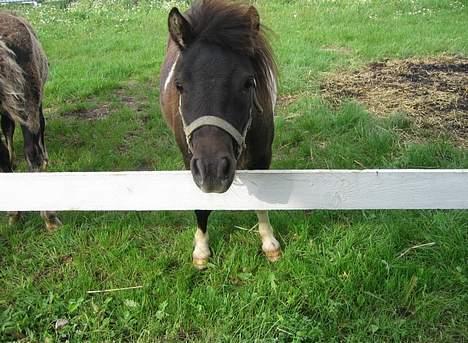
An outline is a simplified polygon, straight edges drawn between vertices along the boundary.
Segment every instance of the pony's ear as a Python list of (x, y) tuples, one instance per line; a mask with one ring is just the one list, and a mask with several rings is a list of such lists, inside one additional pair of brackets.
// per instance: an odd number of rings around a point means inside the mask
[(260, 18), (259, 14), (257, 10), (254, 6), (250, 6), (247, 12), (247, 16), (250, 18), (252, 29), (255, 31), (259, 31), (260, 29)]
[(179, 11), (175, 6), (170, 12), (168, 18), (168, 26), (171, 37), (178, 45), (181, 50), (187, 48), (193, 40), (193, 35), (192, 28), (190, 24)]

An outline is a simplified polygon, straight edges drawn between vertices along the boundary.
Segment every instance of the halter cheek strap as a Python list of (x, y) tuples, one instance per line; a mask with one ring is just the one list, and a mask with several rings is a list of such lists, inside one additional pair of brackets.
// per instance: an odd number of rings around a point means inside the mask
[[(237, 158), (239, 158), (243, 150), (246, 146), (245, 139), (252, 122), (252, 112), (253, 106), (250, 107), (248, 120), (242, 132), (237, 129), (227, 121), (217, 116), (209, 115), (205, 115), (198, 118), (189, 124), (186, 123), (182, 113), (182, 94), (179, 97), (179, 112), (183, 125), (184, 132), (187, 140), (188, 149), (192, 152), (191, 138), (194, 131), (203, 126), (215, 126), (225, 131), (234, 139), (237, 144)], [(261, 113), (263, 110), (256, 96), (254, 86), (253, 90), (252, 99), (253, 104)]]

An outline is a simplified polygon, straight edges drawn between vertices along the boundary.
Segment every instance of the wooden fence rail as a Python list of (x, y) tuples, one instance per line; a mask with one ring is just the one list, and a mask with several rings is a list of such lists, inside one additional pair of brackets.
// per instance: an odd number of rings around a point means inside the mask
[(202, 209), (225, 210), (249, 210), (348, 209), (468, 209), (468, 169), (452, 170), (294, 170), (238, 171), (230, 190), (223, 194), (204, 194), (194, 184), (190, 172), (186, 171), (137, 172), (47, 173), (24, 173), (0, 174), (0, 211), (36, 211), (40, 210), (77, 211), (87, 211), (130, 210), (135, 211), (158, 210), (185, 210)]

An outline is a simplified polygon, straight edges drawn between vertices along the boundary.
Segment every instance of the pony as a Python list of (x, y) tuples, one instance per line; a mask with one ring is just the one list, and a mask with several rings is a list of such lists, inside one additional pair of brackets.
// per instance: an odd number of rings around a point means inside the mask
[[(42, 105), (44, 90), (44, 85), (47, 79), (48, 71), (48, 64), (46, 56), (35, 32), (27, 21), (11, 12), (1, 10), (0, 15), (0, 108), (1, 130), (3, 134), (3, 141), (0, 136), (0, 172), (13, 172), (14, 166), (14, 155), (13, 138), (16, 124), (21, 125), (24, 141), (24, 154), (30, 171), (34, 172), (46, 170), (48, 162), (48, 156), (44, 139), (45, 129), (45, 122)], [(52, 230), (62, 225), (55, 212), (43, 211), (40, 216), (44, 219), (47, 230)], [(9, 212), (9, 223), (14, 225), (20, 218), (20, 212)]]
[[(242, 3), (217, 0), (198, 0), (183, 14), (174, 6), (168, 16), (169, 37), (165, 56), (160, 73), (160, 106), (166, 122), (173, 133), (183, 158), (186, 169), (190, 169), (195, 184), (204, 192), (222, 193), (230, 189), (236, 169), (268, 169), (271, 163), (274, 128), (273, 117), (277, 94), (277, 67), (272, 49), (256, 8)], [(198, 269), (206, 268), (210, 254), (207, 226), (210, 210), (196, 210), (197, 229), (194, 237), (193, 264)], [(267, 211), (256, 211), (263, 250), (269, 261), (277, 261), (281, 255), (280, 245), (274, 235)]]

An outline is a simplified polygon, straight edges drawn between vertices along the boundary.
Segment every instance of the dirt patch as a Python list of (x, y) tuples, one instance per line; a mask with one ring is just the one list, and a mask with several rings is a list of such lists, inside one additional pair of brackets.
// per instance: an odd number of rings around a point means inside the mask
[(121, 84), (122, 85), (114, 92), (119, 102), (130, 109), (135, 112), (142, 112), (148, 109), (150, 101), (148, 94), (148, 90), (154, 90), (156, 86), (154, 80), (148, 81), (143, 82), (135, 80), (129, 80)]
[(419, 59), (387, 60), (372, 63), (359, 70), (336, 73), (329, 76), (321, 85), (322, 96), (332, 103), (338, 104), (347, 99), (352, 98), (362, 103), (372, 112), (378, 115), (386, 115), (397, 112), (404, 113), (410, 116), (418, 127), (428, 128), (442, 132), (450, 132), (464, 146), (468, 146), (468, 58), (451, 56), (438, 57)]
[(124, 88), (121, 88), (116, 91), (116, 95), (119, 101), (125, 106), (126, 106), (132, 110), (132, 111), (139, 112), (143, 111), (144, 109), (147, 105), (148, 100), (145, 96), (145, 98), (138, 99), (134, 96), (132, 95), (128, 95), (128, 90)]
[(302, 91), (297, 93), (283, 94), (279, 94), (277, 100), (276, 106), (278, 107), (279, 111), (280, 112), (284, 112), (285, 109), (290, 106), (294, 104), (300, 100), (305, 98), (309, 98), (315, 95), (316, 94), (306, 91)]
[(74, 117), (85, 120), (99, 120), (104, 118), (111, 114), (110, 105), (106, 104), (101, 104), (99, 107), (90, 109), (82, 109), (76, 110), (62, 114), (65, 116), (69, 116)]
[(66, 112), (63, 115), (85, 120), (99, 120), (111, 115), (122, 106), (127, 107), (135, 113), (142, 115), (139, 118), (143, 121), (150, 120), (144, 114), (148, 107), (149, 100), (147, 96), (138, 94), (137, 87), (141, 86), (135, 81), (129, 81), (114, 91), (114, 101), (101, 103), (95, 98), (89, 99), (89, 103), (94, 105), (96, 103), (95, 107), (87, 109), (79, 109)]
[(278, 97), (277, 104), (280, 107), (286, 107), (297, 101), (301, 96), (301, 94), (287, 94), (285, 95), (281, 95)]

